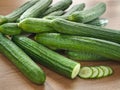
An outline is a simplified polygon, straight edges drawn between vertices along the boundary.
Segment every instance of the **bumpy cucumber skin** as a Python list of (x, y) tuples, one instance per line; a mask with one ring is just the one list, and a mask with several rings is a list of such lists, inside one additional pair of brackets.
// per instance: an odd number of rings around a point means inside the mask
[(85, 7), (85, 3), (79, 3), (81, 4), (77, 4), (75, 5), (71, 8), (63, 15), (61, 16), (68, 16), (72, 14), (72, 13), (76, 11), (80, 11), (84, 9)]
[[(13, 36), (13, 41), (20, 47), (30, 56), (34, 59), (32, 60), (35, 60), (41, 64), (56, 72), (69, 78), (72, 78), (72, 79), (76, 77), (79, 72), (80, 64), (65, 57), (61, 55), (60, 55), (53, 51), (32, 40), (26, 37), (20, 36), (15, 36), (14, 38)], [(75, 76), (73, 77), (72, 77), (73, 69), (74, 69), (77, 64), (79, 67), (77, 71)]]
[(58, 18), (53, 20), (52, 21), (51, 26), (58, 32), (66, 34), (74, 35), (78, 35), (83, 36), (97, 38), (107, 40), (115, 42), (120, 43), (120, 38), (119, 40), (120, 36), (120, 30), (116, 30), (105, 28), (100, 27), (92, 25), (85, 24), (73, 22)]
[(54, 47), (60, 49), (72, 51), (85, 51), (83, 52), (87, 51), (85, 52), (96, 53), (98, 55), (111, 59), (120, 61), (120, 44), (104, 40), (100, 39), (92, 38), (88, 37), (76, 36), (68, 35), (64, 35), (57, 33), (45, 33), (43, 34), (37, 34), (37, 36), (35, 38), (36, 41), (46, 46), (50, 47)]
[(33, 82), (37, 84), (42, 84), (44, 83), (46, 78), (45, 74), (39, 66), (33, 62), (31, 58), (27, 57), (29, 56), (27, 55), (16, 45), (11, 41), (8, 39), (2, 36), (4, 35), (0, 34), (0, 50), (2, 53), (3, 54), (19, 69), (25, 76)]
[(17, 23), (6, 23), (1, 25), (0, 26), (0, 33), (8, 35), (17, 35), (21, 33), (22, 29), (18, 27)]
[(95, 6), (87, 10), (75, 12), (68, 17), (68, 20), (80, 22), (85, 23), (93, 20), (97, 18), (103, 14), (106, 10), (106, 4), (102, 2), (95, 5)]
[(72, 3), (72, 0), (61, 0), (59, 1), (54, 4), (44, 13), (43, 14), (42, 16), (45, 16), (51, 13), (52, 12), (60, 10), (64, 10), (68, 8)]
[(70, 59), (84, 61), (99, 61), (107, 59), (106, 58), (101, 56), (94, 53), (87, 52), (81, 51), (82, 52), (78, 51), (80, 52), (71, 51), (67, 51), (66, 54)]
[(8, 22), (12, 22), (17, 20), (21, 15), (23, 13), (32, 6), (39, 1), (41, 0), (30, 0), (28, 1), (15, 10), (11, 13), (5, 16), (7, 18)]
[(94, 25), (97, 26), (101, 26), (102, 27), (107, 25), (109, 21), (107, 20), (109, 19), (103, 18), (98, 18), (94, 20), (87, 23), (86, 24)]
[(55, 29), (50, 26), (51, 20), (43, 19), (29, 18), (27, 18), (23, 20), (18, 24), (19, 27), (23, 29), (23, 31), (27, 32), (36, 33), (49, 32), (57, 32), (54, 30)]
[(52, 0), (41, 0), (28, 9), (20, 16), (19, 21), (20, 21), (26, 18), (32, 17), (36, 17), (40, 14), (44, 12), (52, 2)]
[(65, 13), (63, 12), (65, 11), (60, 10), (58, 11), (56, 11), (51, 13), (44, 17), (51, 16), (60, 16)]

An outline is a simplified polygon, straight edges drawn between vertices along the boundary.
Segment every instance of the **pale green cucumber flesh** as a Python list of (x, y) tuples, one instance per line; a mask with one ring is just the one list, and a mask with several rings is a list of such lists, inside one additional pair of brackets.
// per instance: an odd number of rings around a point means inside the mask
[(92, 69), (89, 67), (81, 67), (79, 74), (79, 77), (82, 78), (86, 79), (91, 77), (93, 73)]
[(98, 78), (100, 78), (104, 76), (104, 73), (103, 69), (98, 66), (96, 68), (98, 69), (99, 73), (97, 77)]
[(97, 77), (99, 73), (98, 69), (97, 68), (93, 66), (94, 67), (89, 67), (92, 69), (93, 73), (91, 77), (89, 78), (93, 78), (93, 79)]
[(103, 71), (104, 72), (103, 76), (105, 77), (109, 75), (109, 69), (105, 66), (100, 66), (100, 67)]

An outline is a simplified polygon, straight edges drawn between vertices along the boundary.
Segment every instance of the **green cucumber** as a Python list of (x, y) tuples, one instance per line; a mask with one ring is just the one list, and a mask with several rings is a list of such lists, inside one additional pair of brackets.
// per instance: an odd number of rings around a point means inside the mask
[(100, 67), (103, 71), (104, 72), (103, 76), (105, 77), (110, 75), (109, 69), (105, 66), (100, 66)]
[(61, 16), (48, 16), (44, 18), (49, 19), (50, 19), (50, 20), (58, 18), (67, 19), (69, 15), (76, 11), (79, 11), (84, 9), (85, 7), (85, 3), (81, 3), (81, 4), (74, 5), (73, 7), (69, 9), (66, 13)]
[(24, 12), (20, 17), (19, 19), (20, 21), (26, 18), (32, 17), (36, 17), (40, 14), (44, 12), (52, 2), (52, 0), (41, 0), (35, 4)]
[(47, 48), (40, 44), (39, 44), (31, 39), (28, 38), (23, 36), (14, 36), (12, 39), (15, 43), (25, 51), (28, 55), (41, 64), (58, 73), (72, 79), (76, 77), (79, 72), (80, 66), (80, 64), (65, 57)]
[(46, 12), (41, 15), (44, 16), (45, 16), (55, 11), (61, 10), (65, 10), (66, 9), (72, 4), (72, 0), (61, 0), (57, 2), (51, 6), (50, 7)]
[(13, 22), (17, 20), (21, 15), (23, 13), (29, 8), (39, 1), (41, 0), (30, 0), (28, 1), (19, 7), (15, 10), (9, 14), (5, 16), (0, 16), (0, 24), (7, 22)]
[(79, 51), (67, 51), (66, 54), (70, 59), (84, 61), (97, 61), (106, 60), (106, 58), (101, 56), (94, 53), (93, 53), (82, 51), (77, 52)]
[(60, 16), (65, 13), (63, 12), (65, 11), (60, 10), (58, 11), (56, 11), (51, 13), (44, 17), (51, 16)]
[(99, 26), (106, 26), (108, 23), (109, 22), (108, 19), (104, 18), (98, 18), (94, 20), (86, 23), (87, 24)]
[(32, 60), (29, 56), (28, 58), (28, 55), (21, 50), (18, 46), (8, 39), (6, 38), (1, 34), (0, 35), (0, 52), (2, 52), (2, 54), (3, 54), (17, 67), (28, 79), (37, 84), (43, 84), (45, 82), (46, 78), (45, 74), (39, 66), (34, 62)]
[(96, 78), (98, 76), (99, 72), (97, 68), (93, 66), (89, 67), (92, 69), (93, 73), (90, 77), (92, 79)]
[(75, 12), (68, 17), (68, 20), (80, 22), (85, 23), (93, 20), (101, 16), (106, 10), (106, 4), (102, 2), (101, 2), (97, 4), (93, 7), (87, 10), (81, 11), (79, 11)]
[(32, 18), (28, 18), (26, 19), (25, 19), (21, 21), (20, 22), (18, 25), (19, 27), (23, 29), (23, 31), (27, 32), (36, 33), (49, 32), (57, 32), (50, 26), (51, 20), (43, 19)]
[(78, 11), (82, 11), (85, 7), (85, 3), (79, 3), (81, 4), (77, 4), (73, 6), (63, 15), (61, 16), (68, 16), (72, 14), (73, 12)]
[(96, 78), (100, 78), (104, 77), (104, 73), (103, 69), (98, 66), (95, 68), (97, 68), (99, 72)]
[(104, 40), (95, 38), (88, 37), (78, 36), (67, 35), (56, 33), (44, 33), (42, 34), (38, 34), (35, 36), (35, 40), (40, 43), (48, 47), (54, 47), (60, 49), (71, 51), (82, 51), (87, 52), (94, 53), (101, 56), (111, 59), (115, 60), (120, 61), (120, 44)]
[(107, 66), (106, 66), (109, 70), (109, 75), (112, 75), (113, 73), (113, 69), (111, 67)]
[(0, 26), (0, 33), (2, 33), (8, 35), (17, 35), (21, 33), (22, 31), (22, 29), (18, 27), (17, 23), (6, 23), (1, 25)]
[(81, 67), (79, 74), (78, 74), (80, 78), (86, 79), (91, 77), (93, 73), (92, 69), (90, 67), (84, 66), (85, 67)]
[(115, 42), (120, 43), (120, 38), (119, 40), (120, 36), (120, 30), (116, 30), (112, 29), (104, 28), (97, 26), (85, 24), (73, 22), (62, 19), (57, 19), (59, 18), (52, 20), (51, 26), (58, 32), (66, 34), (74, 35), (78, 35), (83, 36), (97, 38), (107, 40)]

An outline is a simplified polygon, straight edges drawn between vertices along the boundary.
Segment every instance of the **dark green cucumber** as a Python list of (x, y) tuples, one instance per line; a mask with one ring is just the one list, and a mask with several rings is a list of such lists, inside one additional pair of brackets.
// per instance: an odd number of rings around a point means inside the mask
[(8, 39), (6, 38), (1, 34), (0, 35), (0, 52), (6, 56), (21, 72), (29, 79), (33, 82), (37, 84), (43, 84), (45, 82), (46, 78), (45, 74), (39, 66), (33, 62), (31, 58), (29, 57), (28, 56), (25, 52), (24, 54), (24, 50), (23, 52), (18, 46)]
[(115, 42), (120, 43), (120, 30), (116, 30), (112, 29), (104, 28), (97, 26), (85, 24), (73, 22), (62, 19), (57, 19), (59, 18), (52, 20), (51, 26), (58, 32), (66, 34), (74, 35), (78, 35), (83, 36), (97, 38), (107, 40)]
[(21, 33), (22, 31), (22, 29), (18, 27), (17, 23), (6, 23), (1, 25), (0, 26), (0, 33), (2, 33), (8, 35), (17, 35)]
[(32, 18), (28, 18), (23, 20), (17, 25), (24, 30), (26, 32), (38, 33), (45, 32), (57, 32), (50, 26), (51, 20), (43, 19)]
[(104, 57), (107, 58), (120, 61), (120, 44), (104, 40), (95, 38), (86, 37), (80, 36), (64, 35), (57, 33), (45, 33), (41, 34), (37, 34), (37, 36), (35, 38), (36, 41), (48, 47), (54, 47), (58, 49), (60, 49), (72, 51), (82, 51), (87, 52), (94, 53), (96, 54)]
[(26, 18), (33, 17), (37, 17), (38, 15), (43, 13), (48, 7), (52, 2), (52, 0), (41, 0), (35, 4), (24, 12), (20, 17), (19, 19), (20, 21)]
[(50, 19), (50, 20), (58, 18), (67, 19), (69, 15), (76, 11), (79, 11), (84, 9), (85, 5), (86, 4), (83, 3), (75, 5), (64, 14), (61, 16), (48, 16), (44, 18), (49, 19)]
[(65, 13), (63, 12), (65, 11), (60, 10), (58, 11), (56, 11), (51, 13), (44, 17), (51, 16), (60, 16)]
[(85, 23), (93, 20), (101, 16), (106, 10), (106, 4), (102, 2), (95, 5), (95, 6), (87, 10), (81, 11), (79, 11), (75, 12), (68, 17), (68, 20), (80, 22)]
[(15, 21), (20, 17), (23, 12), (24, 12), (33, 5), (39, 1), (41, 0), (30, 0), (28, 1), (19, 7), (11, 13), (5, 16), (0, 16), (0, 24), (7, 22), (11, 22)]
[(98, 18), (94, 20), (86, 23), (87, 24), (98, 26), (106, 26), (108, 23), (109, 22), (108, 19), (104, 18)]
[(65, 10), (66, 9), (72, 4), (72, 0), (61, 0), (59, 1), (54, 4), (44, 13), (43, 14), (42, 16), (45, 16), (55, 11), (61, 10)]
[(72, 7), (63, 15), (61, 16), (68, 16), (72, 14), (72, 13), (76, 11), (80, 11), (84, 9), (85, 7), (85, 3), (79, 3), (81, 4), (77, 4)]
[(35, 60), (39, 62), (43, 65), (56, 72), (69, 78), (73, 78), (72, 79), (76, 77), (79, 72), (80, 66), (80, 64), (65, 57), (47, 48), (40, 44), (39, 44), (36, 42), (26, 37), (22, 36), (15, 36), (14, 38), (13, 36), (13, 41), (20, 47), (31, 57)]
[(73, 51), (67, 51), (66, 54), (70, 59), (84, 61), (97, 61), (106, 60), (106, 58), (101, 56), (94, 53), (87, 52), (81, 51), (77, 52)]

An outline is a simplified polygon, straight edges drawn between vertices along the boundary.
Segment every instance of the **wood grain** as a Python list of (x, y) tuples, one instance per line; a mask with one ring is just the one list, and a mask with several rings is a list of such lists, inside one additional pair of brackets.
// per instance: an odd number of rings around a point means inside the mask
[[(90, 80), (86, 80), (78, 78), (80, 77), (75, 78), (77, 79), (71, 80), (56, 73), (40, 65), (45, 72), (47, 76), (47, 79), (44, 85), (37, 85), (33, 83), (32, 83), (22, 75), (22, 74), (6, 57), (1, 54), (0, 55), (0, 90), (120, 90), (120, 62), (107, 61), (101, 62), (80, 62), (82, 66), (83, 65), (107, 65), (111, 66), (114, 70), (114, 74), (112, 76), (100, 79)], [(107, 10), (105, 14), (101, 17), (105, 17), (109, 19), (109, 23), (106, 27), (120, 30), (120, 0), (100, 0), (107, 4)], [(27, 1), (28, 0), (0, 0), (0, 13), (1, 15), (5, 15), (9, 13)], [(98, 2), (100, 1), (98, 0), (74, 0), (73, 4), (84, 2), (86, 3), (86, 9)], [(58, 1), (59, 0), (54, 0), (54, 3)]]

